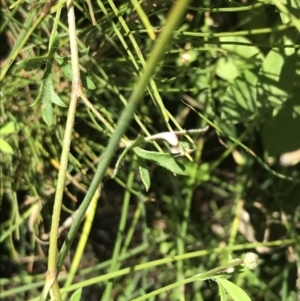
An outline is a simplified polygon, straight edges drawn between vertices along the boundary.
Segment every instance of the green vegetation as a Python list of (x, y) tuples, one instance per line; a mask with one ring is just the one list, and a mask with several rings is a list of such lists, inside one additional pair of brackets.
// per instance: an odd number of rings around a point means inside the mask
[(0, 143), (1, 178), (0, 261), (1, 300), (69, 300), (73, 301), (144, 300), (299, 301), (300, 275), (300, 163), (300, 4), (298, 0), (234, 1), (145, 0), (43, 1), (1, 1), (1, 96)]

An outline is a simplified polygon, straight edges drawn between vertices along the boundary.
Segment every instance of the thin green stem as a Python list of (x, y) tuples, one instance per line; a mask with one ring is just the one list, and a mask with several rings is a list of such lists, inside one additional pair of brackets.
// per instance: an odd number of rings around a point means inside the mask
[[(64, 188), (66, 172), (68, 164), (68, 159), (71, 140), (73, 127), (75, 116), (77, 101), (77, 90), (75, 84), (78, 84), (80, 76), (78, 72), (78, 66), (73, 65), (79, 62), (72, 57), (77, 56), (77, 45), (74, 50), (71, 46), (74, 46), (74, 39), (76, 45), (76, 27), (74, 28), (75, 23), (71, 21), (72, 17), (75, 18), (73, 5), (71, 0), (67, 3), (68, 7), (68, 11), (70, 34), (70, 38), (72, 58), (73, 82), (73, 90), (72, 92), (65, 132), (63, 143), (63, 147), (60, 161), (60, 165), (56, 190), (52, 219), (50, 242), (49, 251), (48, 272), (56, 272), (56, 260), (58, 232), (60, 216), (62, 200)], [(73, 42), (72, 44), (71, 39)]]
[(262, 7), (271, 5), (271, 2), (264, 2), (262, 3), (258, 3), (251, 5), (245, 6), (243, 5), (239, 7), (234, 7), (208, 8), (201, 8), (190, 6), (188, 6), (188, 9), (195, 11), (202, 12), (208, 12), (212, 13), (217, 12), (230, 12), (247, 11), (260, 8)]
[(61, 156), (56, 190), (53, 210), (50, 237), (49, 249), (48, 266), (47, 277), (45, 286), (41, 299), (45, 300), (52, 285), (54, 285), (54, 295), (59, 301), (61, 299), (56, 278), (58, 273), (57, 270), (57, 246), (59, 231), (59, 224), (64, 190), (65, 186), (66, 172), (68, 165), (68, 160), (71, 141), (74, 122), (79, 91), (82, 89), (80, 79), (80, 75), (76, 34), (75, 14), (74, 9), (73, 0), (67, 1), (69, 33), (71, 53), (72, 73), (72, 92), (66, 125)]
[[(272, 27), (261, 28), (257, 29), (244, 30), (231, 32), (225, 32), (211, 33), (199, 32), (177, 31), (174, 34), (176, 38), (183, 36), (190, 37), (199, 38), (203, 38), (205, 37), (210, 38), (229, 37), (244, 36), (253, 35), (266, 34), (276, 32), (283, 31), (294, 26), (290, 23), (287, 24), (284, 24)], [(144, 30), (139, 30), (137, 31), (131, 31), (131, 34), (135, 34), (147, 32)], [(155, 30), (158, 32), (160, 29)]]
[(266, 34), (279, 31), (282, 31), (292, 27), (294, 25), (290, 24), (284, 24), (282, 25), (275, 26), (270, 28), (270, 27), (256, 29), (244, 30), (232, 32), (207, 33), (193, 32), (191, 32), (179, 31), (175, 33), (177, 36), (200, 37), (216, 38), (221, 37), (227, 37), (246, 36), (251, 35)]
[[(122, 238), (123, 238), (128, 214), (128, 210), (131, 196), (131, 192), (127, 189), (125, 192), (123, 203), (121, 216), (118, 229), (118, 232), (114, 248), (111, 264), (109, 271), (112, 272), (116, 271), (119, 267), (120, 263), (118, 261), (120, 254), (122, 242)], [(109, 300), (111, 292), (113, 286), (113, 282), (107, 282), (105, 290), (101, 299), (102, 300), (104, 301)], [(132, 187), (133, 183), (135, 170), (134, 169), (134, 161), (132, 161), (130, 173), (129, 173), (127, 181), (127, 187)]]
[(61, 13), (62, 7), (59, 7), (59, 8), (56, 12), (55, 18), (52, 29), (50, 38), (48, 50), (49, 52), (51, 51), (53, 42), (55, 38), (55, 36), (57, 33), (57, 29), (59, 24)]
[(156, 36), (152, 26), (145, 11), (143, 9), (139, 2), (140, 1), (135, 0), (131, 0), (132, 3), (136, 10), (138, 14), (140, 19), (145, 27), (148, 33), (150, 39), (154, 40)]
[[(72, 282), (78, 269), (78, 267), (80, 263), (81, 258), (83, 257), (83, 253), (86, 246), (94, 218), (97, 206), (97, 203), (100, 196), (100, 189), (98, 189), (95, 194), (93, 198), (87, 213), (81, 236), (77, 246), (76, 251), (72, 260), (71, 266), (65, 283), (63, 287), (68, 287)], [(64, 296), (63, 299), (65, 299)]]

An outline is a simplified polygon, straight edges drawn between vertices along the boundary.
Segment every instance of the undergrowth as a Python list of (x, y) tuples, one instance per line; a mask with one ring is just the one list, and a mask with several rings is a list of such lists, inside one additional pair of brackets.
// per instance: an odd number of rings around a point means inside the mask
[(1, 201), (0, 237), (1, 247), (1, 300), (171, 300), (232, 300), (299, 301), (300, 273), (299, 225), (300, 221), (300, 101), (300, 73), (299, 56), (300, 6), (298, 0), (246, 1), (119, 1), (1, 1), (1, 117), (0, 121)]

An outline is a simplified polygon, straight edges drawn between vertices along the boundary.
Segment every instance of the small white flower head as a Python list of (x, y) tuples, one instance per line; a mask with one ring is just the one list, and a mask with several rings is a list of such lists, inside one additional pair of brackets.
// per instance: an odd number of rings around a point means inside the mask
[(300, 161), (300, 149), (294, 151), (285, 153), (280, 156), (280, 164), (283, 166), (292, 166), (298, 164)]
[(259, 259), (258, 255), (252, 252), (249, 252), (245, 254), (243, 258), (243, 265), (247, 268), (252, 270), (256, 268), (258, 265), (258, 259)]
[(190, 60), (191, 56), (189, 52), (185, 52), (181, 54), (180, 57), (182, 63), (188, 63)]

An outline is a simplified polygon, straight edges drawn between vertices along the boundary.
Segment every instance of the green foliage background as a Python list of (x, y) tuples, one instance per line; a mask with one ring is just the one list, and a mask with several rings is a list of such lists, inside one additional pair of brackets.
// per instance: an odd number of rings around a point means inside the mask
[[(131, 300), (159, 288), (226, 263), (229, 255), (237, 257), (249, 250), (256, 252), (261, 260), (258, 269), (243, 271), (227, 277), (246, 291), (253, 301), (299, 301), (296, 282), (299, 277), (300, 168), (293, 156), (288, 167), (280, 165), (280, 156), (300, 149), (300, 72), (299, 57), (300, 1), (268, 1), (192, 1), (145, 93), (143, 101), (136, 111), (134, 120), (123, 138), (103, 181), (99, 200), (85, 250), (74, 280), (78, 287), (65, 284), (66, 275), (59, 277), (60, 285), (72, 291), (83, 285), (83, 300)], [(39, 242), (48, 238), (63, 138), (72, 83), (67, 16), (63, 8), (58, 28), (58, 36), (50, 56), (45, 57), (54, 21), (52, 10), (44, 17), (21, 48), (17, 47), (42, 11), (43, 4), (23, 0), (13, 8), (8, 8), (16, 1), (1, 1), (1, 118), (0, 122), (1, 202), (1, 282), (3, 300), (30, 300), (38, 295), (43, 286), (47, 260), (47, 246)], [(156, 38), (163, 29), (173, 1), (150, 1), (141, 1), (141, 7), (146, 17), (146, 22), (133, 6), (134, 1), (91, 1), (75, 1), (77, 34), (80, 56), (80, 66), (85, 95), (97, 111), (98, 116), (80, 101), (77, 108), (61, 217), (61, 224), (78, 208), (95, 173), (97, 163), (115, 129), (116, 124), (141, 73)], [(190, 154), (192, 161), (185, 156), (175, 158), (187, 175), (174, 175), (164, 164), (145, 159), (142, 163), (137, 152), (129, 151), (113, 179), (114, 167), (125, 146), (140, 136), (147, 137), (161, 132), (202, 128), (210, 123), (207, 133), (179, 137), (181, 142), (196, 151)], [(156, 296), (150, 300), (220, 300), (217, 283), (196, 281)], [(141, 146), (146, 150), (169, 154), (169, 146), (163, 140)], [(81, 227), (64, 268), (68, 271), (79, 239), (83, 234)], [(59, 245), (65, 240), (66, 230), (60, 234)], [(127, 267), (133, 268), (119, 275), (115, 272)], [(101, 281), (92, 281), (102, 275)]]

